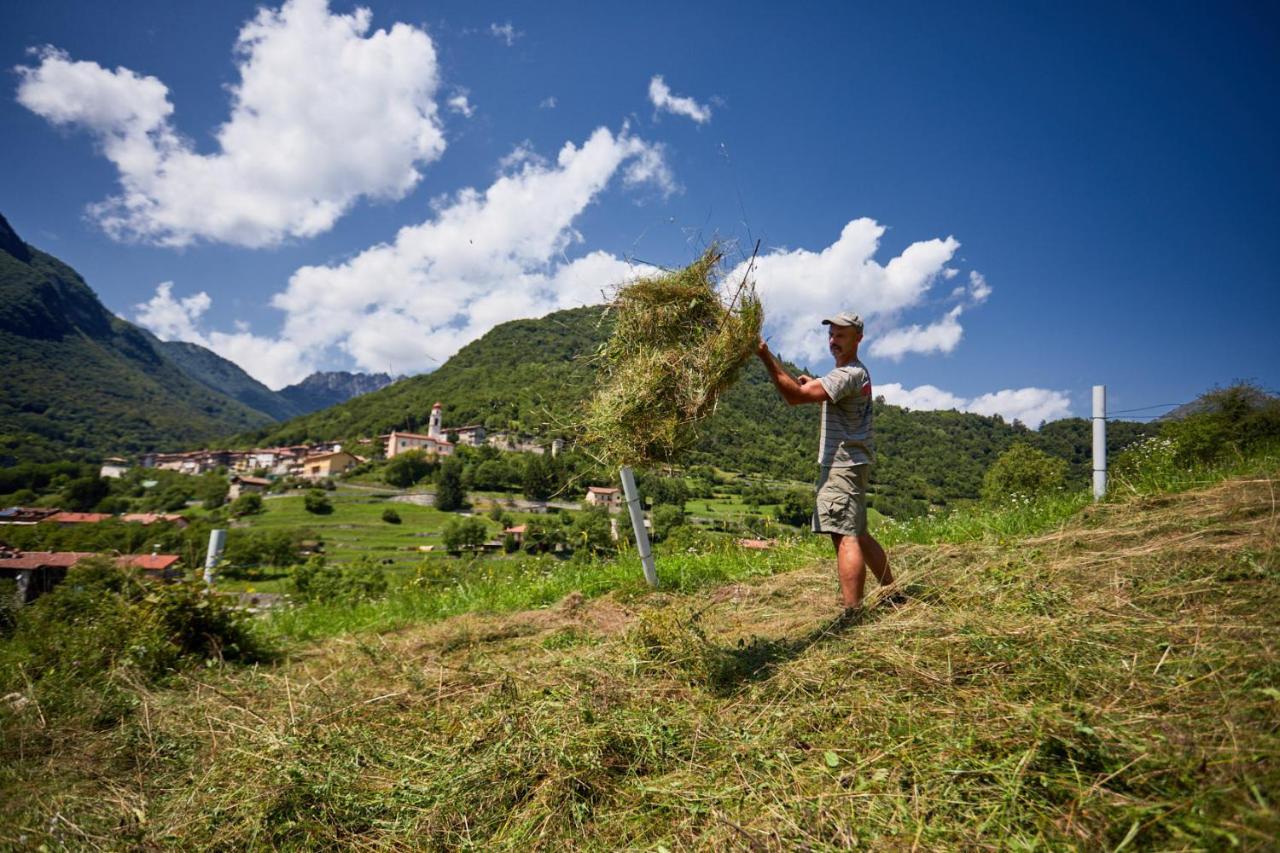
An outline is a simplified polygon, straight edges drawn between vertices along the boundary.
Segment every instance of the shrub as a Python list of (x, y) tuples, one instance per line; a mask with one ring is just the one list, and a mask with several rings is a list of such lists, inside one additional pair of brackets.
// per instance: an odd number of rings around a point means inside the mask
[(381, 517), (382, 521), (391, 524), (400, 524), (402, 520), (397, 510), (391, 507), (388, 507), (383, 510)]
[(1280, 438), (1280, 399), (1270, 397), (1260, 390), (1246, 383), (1207, 393), (1200, 399), (1201, 411), (1182, 419), (1168, 422), (1161, 429), (1162, 437), (1170, 439), (1176, 444), (1175, 459), (1182, 466), (1211, 464), (1229, 455), (1244, 455), (1268, 441)]
[(264, 503), (260, 494), (253, 492), (247, 492), (236, 498), (229, 506), (229, 512), (232, 517), (239, 517), (261, 513), (264, 508)]
[(1018, 499), (1027, 499), (1063, 489), (1066, 483), (1067, 464), (1065, 460), (1051, 456), (1024, 443), (1015, 443), (995, 460), (984, 476), (982, 492), (983, 500), (992, 505), (998, 505)]
[(435, 461), (420, 450), (411, 450), (396, 455), (386, 465), (383, 475), (386, 482), (391, 485), (402, 488), (406, 488), (420, 481), (430, 473), (436, 466)]
[(612, 537), (612, 528), (609, 515), (604, 509), (595, 509), (581, 513), (574, 519), (568, 535), (568, 543), (578, 553), (594, 555), (606, 555), (616, 552), (616, 545)]
[(443, 541), (447, 549), (452, 552), (476, 548), (483, 544), (488, 536), (488, 526), (479, 518), (458, 518), (450, 521), (444, 529), (442, 535)]
[(269, 656), (251, 633), (246, 618), (220, 598), (207, 593), (198, 583), (157, 584), (143, 579), (136, 570), (120, 568), (109, 558), (90, 558), (71, 568), (64, 582), (17, 613), (14, 632), (0, 653), (0, 691), (29, 691), (46, 714), (86, 715), (100, 726), (112, 723), (124, 716), (137, 701), (127, 683), (155, 684), (186, 663), (202, 659), (253, 661)]
[(668, 536), (672, 531), (685, 523), (684, 513), (679, 506), (664, 504), (653, 507), (652, 516), (653, 533), (656, 540), (660, 541)]
[(320, 515), (325, 515), (333, 512), (333, 507), (326, 494), (322, 491), (318, 489), (309, 490), (304, 499), (304, 507), (307, 512)]
[(237, 529), (230, 531), (223, 555), (224, 571), (229, 577), (246, 577), (249, 570), (264, 566), (283, 567), (293, 565), (301, 560), (299, 541), (307, 535), (306, 531), (292, 530), (254, 530)]
[(384, 570), (368, 557), (361, 557), (347, 567), (328, 563), (323, 556), (313, 556), (290, 572), (295, 592), (302, 598), (309, 601), (328, 603), (355, 603), (377, 599), (386, 593), (388, 585)]
[(798, 489), (790, 489), (782, 495), (779, 506), (775, 511), (775, 518), (781, 523), (796, 527), (805, 527), (810, 525), (815, 507), (815, 497), (813, 491)]

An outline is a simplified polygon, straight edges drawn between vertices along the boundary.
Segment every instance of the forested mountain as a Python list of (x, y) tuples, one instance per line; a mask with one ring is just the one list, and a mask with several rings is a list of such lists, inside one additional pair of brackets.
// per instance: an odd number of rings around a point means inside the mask
[(151, 336), (108, 311), (74, 270), (47, 254), (25, 244), (0, 215), (0, 364), (0, 465), (23, 459), (31, 461), (190, 446), (269, 422), (270, 418), (188, 376), (154, 346)]
[(314, 412), (346, 401), (357, 396), (373, 392), (393, 383), (396, 379), (385, 373), (368, 374), (338, 371), (313, 373), (300, 382), (280, 389), (276, 394), (298, 411), (294, 414)]
[(307, 407), (300, 406), (251, 377), (236, 364), (197, 344), (180, 341), (162, 341), (143, 330), (157, 350), (186, 374), (209, 387), (277, 421), (282, 421), (314, 411), (323, 406)]
[[(592, 393), (596, 376), (591, 359), (610, 332), (608, 318), (598, 306), (557, 312), (536, 320), (520, 320), (502, 324), (464, 348), (434, 373), (412, 377), (332, 408), (238, 437), (241, 445), (358, 439), (392, 431), (424, 429), (434, 402), (443, 402), (445, 428), (481, 422), (486, 428), (573, 438), (576, 408)], [(1002, 419), (952, 411), (908, 411), (892, 405), (876, 403), (877, 491), (883, 504), (919, 508), (978, 496), (984, 471), (993, 459), (1019, 439), (1068, 460), (1075, 483), (1087, 482), (1092, 428), (1086, 419), (1070, 419), (1048, 424), (1038, 433)], [(703, 436), (688, 462), (790, 480), (808, 480), (816, 476), (816, 407), (790, 407), (780, 399), (759, 363), (753, 360), (705, 425)], [(1113, 452), (1132, 442), (1144, 428), (1138, 425), (1112, 423), (1108, 442)]]

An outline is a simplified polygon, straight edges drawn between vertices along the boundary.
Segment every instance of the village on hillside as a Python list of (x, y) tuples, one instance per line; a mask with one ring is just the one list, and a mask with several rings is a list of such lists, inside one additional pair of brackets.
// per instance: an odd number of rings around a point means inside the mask
[[(119, 455), (104, 459), (97, 473), (103, 482), (142, 477), (140, 487), (155, 490), (161, 476), (225, 481), (225, 497), (219, 502), (229, 508), (260, 507), (262, 497), (285, 496), (290, 488), (329, 490), (371, 462), (381, 464), (412, 454), (431, 466), (464, 453), (559, 457), (565, 449), (562, 438), (543, 442), (533, 436), (491, 432), (476, 423), (450, 428), (443, 423), (443, 405), (438, 401), (432, 408), (425, 434), (399, 430), (353, 443), (358, 453), (335, 442), (248, 449), (199, 449), (180, 452), (146, 452), (131, 460)], [(101, 551), (22, 549), (7, 543), (5, 531), (34, 526), (65, 529), (114, 523), (149, 528), (154, 525), (184, 532), (190, 525), (195, 500), (181, 500), (182, 506), (151, 512), (118, 512), (69, 510), (58, 506), (10, 506), (0, 509), (0, 577), (14, 579), (16, 602), (25, 604), (63, 580), (69, 568)], [(622, 509), (621, 491), (613, 486), (586, 485), (550, 504), (545, 499), (518, 501), (519, 512), (534, 515), (580, 507), (616, 514)], [(187, 554), (163, 553), (157, 544), (149, 554), (118, 554), (112, 557), (120, 567), (135, 567), (153, 581), (172, 580), (199, 568)], [(489, 531), (474, 533), (463, 547), (492, 552), (524, 548), (543, 535), (513, 518), (495, 514), (495, 520), (505, 520), (495, 540)], [(227, 518), (232, 528), (241, 528), (254, 510)], [(620, 535), (616, 519), (609, 520), (609, 537), (616, 542)], [(413, 547), (420, 554), (450, 547), (430, 544)], [(298, 554), (319, 553), (324, 546), (310, 542)], [(552, 541), (551, 548), (563, 551), (568, 545)], [(244, 530), (235, 529), (232, 536), (244, 537)]]

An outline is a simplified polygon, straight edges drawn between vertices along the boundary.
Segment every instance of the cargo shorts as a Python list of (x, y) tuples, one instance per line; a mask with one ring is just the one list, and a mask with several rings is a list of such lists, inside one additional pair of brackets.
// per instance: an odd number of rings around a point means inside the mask
[(856, 464), (848, 467), (827, 467), (821, 469), (817, 483), (816, 504), (811, 526), (814, 533), (833, 533), (856, 536), (867, 532), (867, 520), (866, 503), (870, 464)]

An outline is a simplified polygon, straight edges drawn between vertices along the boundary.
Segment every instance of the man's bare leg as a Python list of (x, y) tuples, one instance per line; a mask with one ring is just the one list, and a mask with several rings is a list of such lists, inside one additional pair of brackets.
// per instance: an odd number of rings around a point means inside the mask
[(880, 584), (886, 586), (893, 583), (894, 579), (889, 568), (887, 555), (878, 541), (869, 533), (864, 533), (857, 537), (863, 556)]
[(846, 609), (861, 608), (866, 572), (866, 561), (858, 537), (832, 533), (831, 537), (836, 551), (838, 575), (843, 603)]

